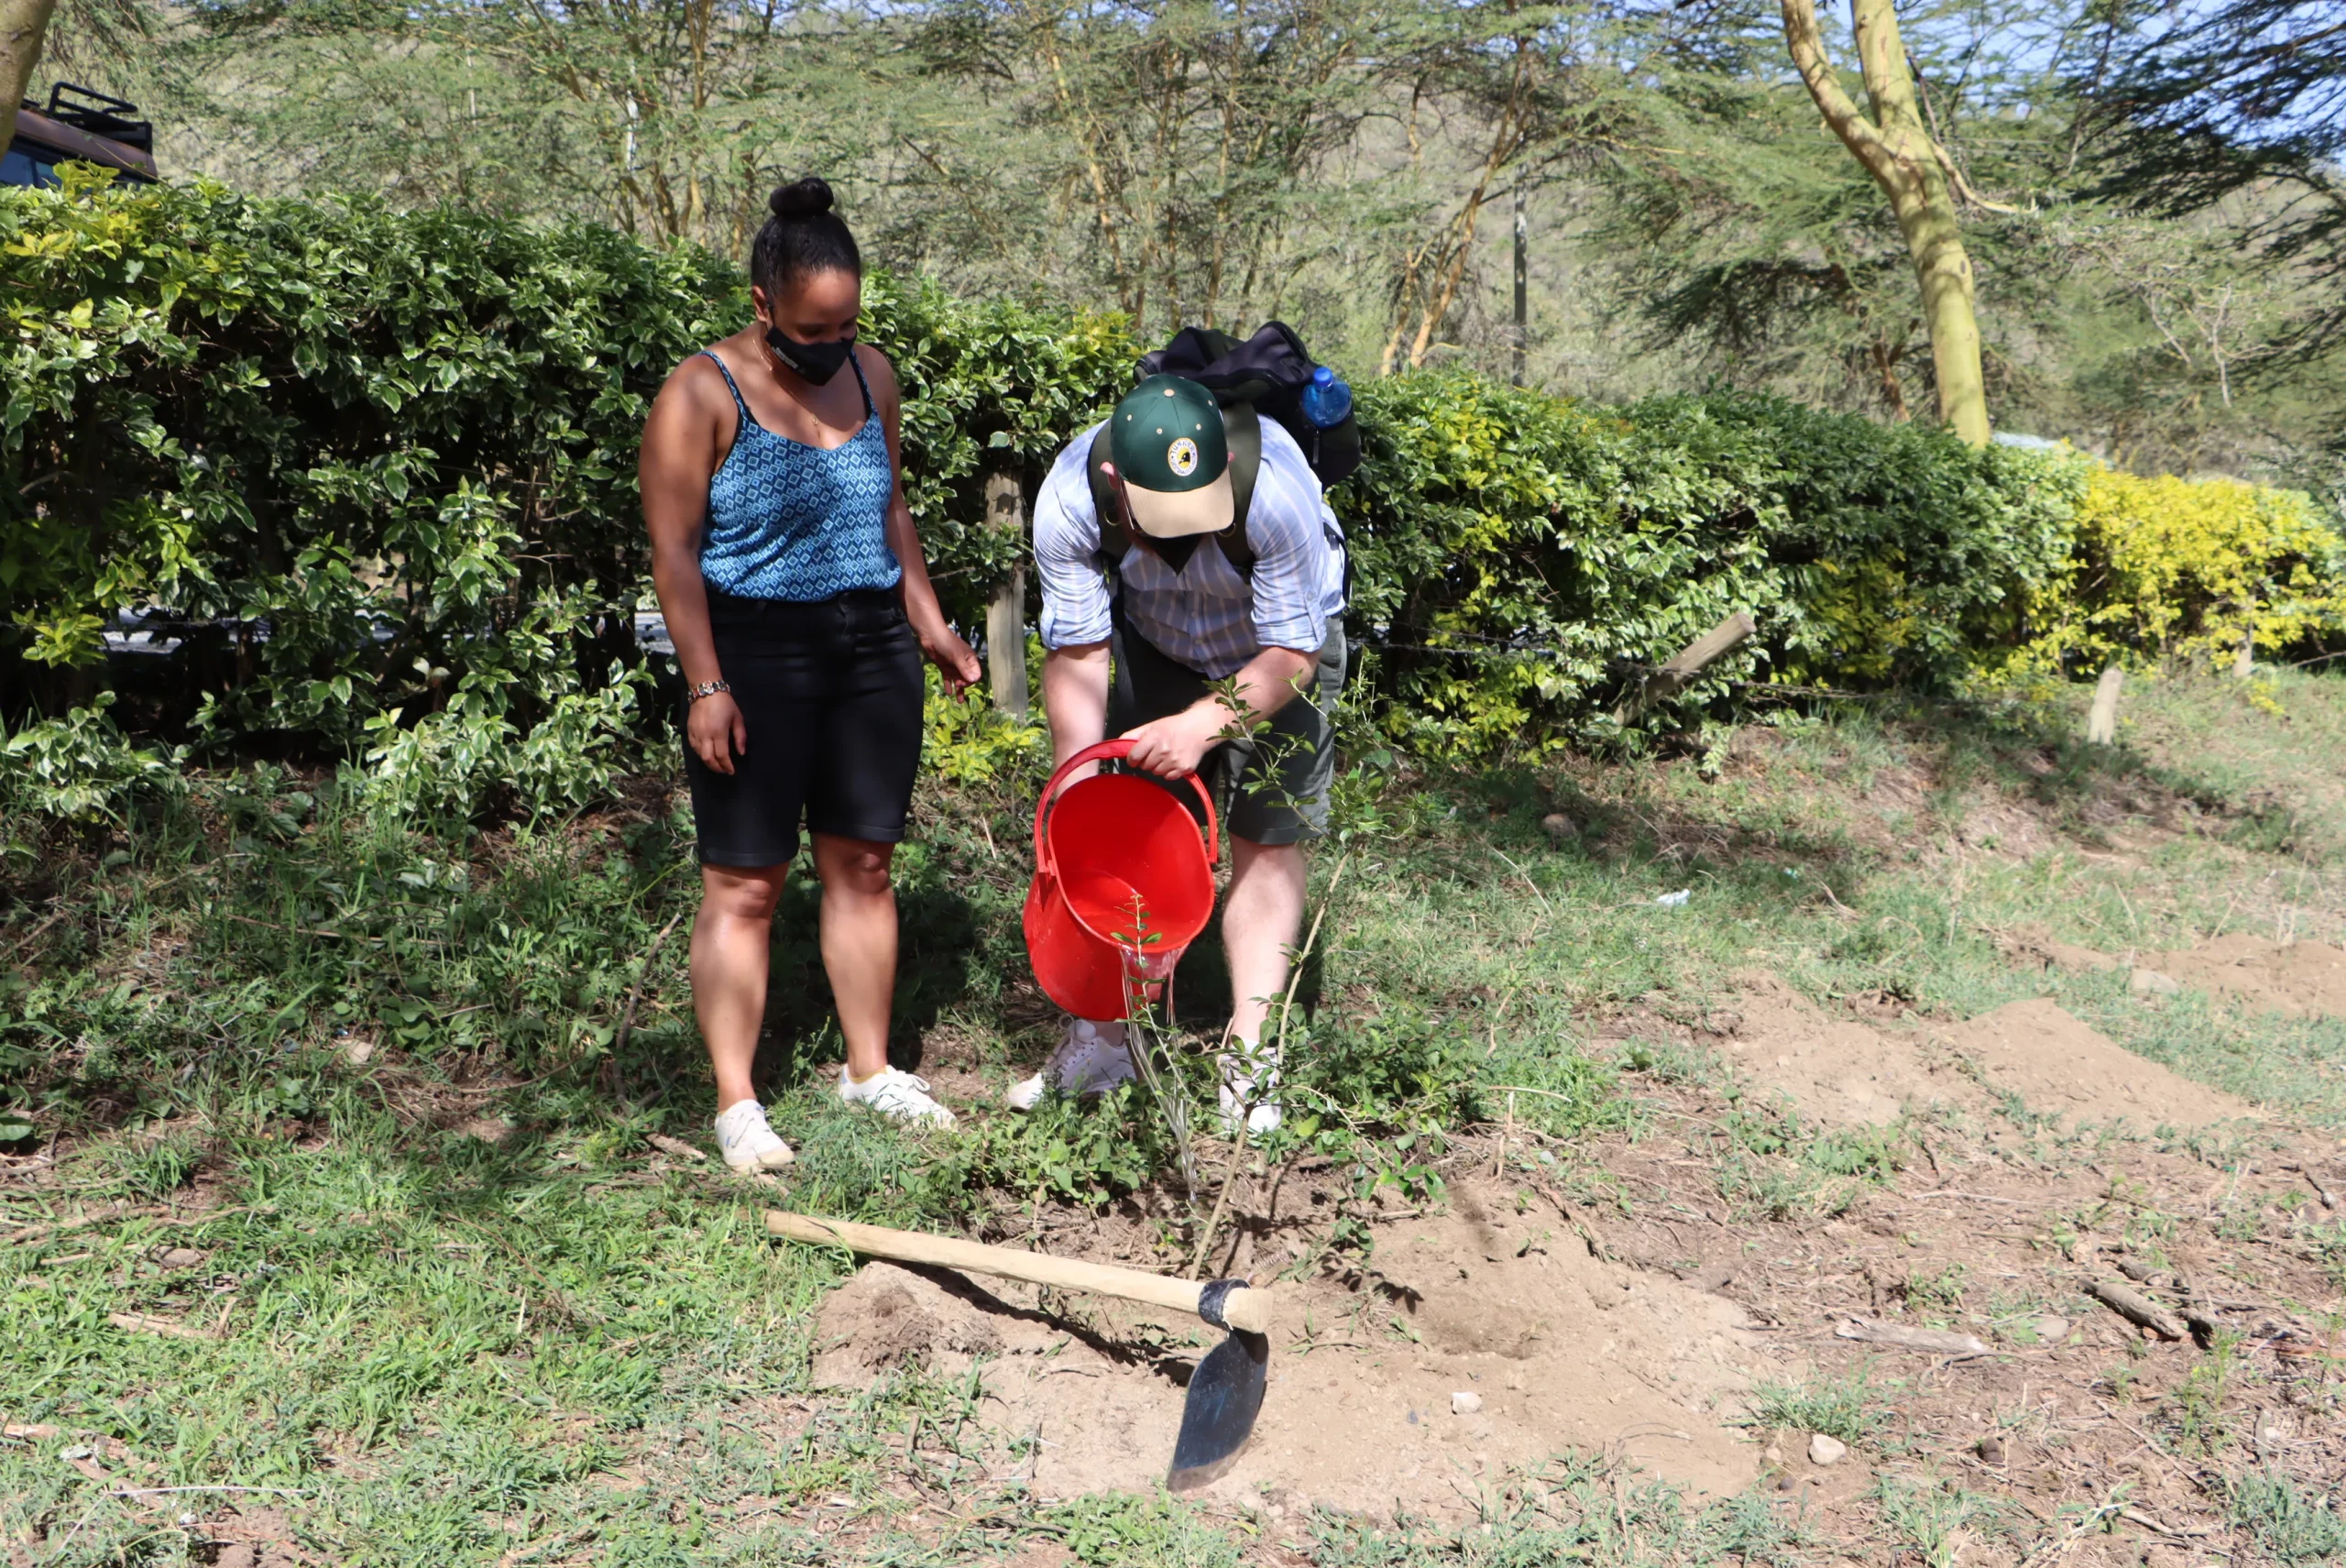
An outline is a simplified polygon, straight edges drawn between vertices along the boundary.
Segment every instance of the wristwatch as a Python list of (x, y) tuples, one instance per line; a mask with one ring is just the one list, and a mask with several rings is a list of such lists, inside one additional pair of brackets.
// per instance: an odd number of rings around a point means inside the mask
[(730, 694), (731, 689), (728, 682), (721, 678), (688, 687), (685, 694), (687, 706), (704, 697), (720, 693)]

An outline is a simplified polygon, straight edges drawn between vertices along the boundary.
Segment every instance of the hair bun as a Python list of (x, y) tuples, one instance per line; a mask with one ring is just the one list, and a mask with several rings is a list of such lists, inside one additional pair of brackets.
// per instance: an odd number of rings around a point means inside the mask
[(773, 191), (769, 199), (769, 208), (776, 218), (785, 221), (804, 221), (832, 210), (835, 204), (832, 190), (824, 179), (809, 175)]

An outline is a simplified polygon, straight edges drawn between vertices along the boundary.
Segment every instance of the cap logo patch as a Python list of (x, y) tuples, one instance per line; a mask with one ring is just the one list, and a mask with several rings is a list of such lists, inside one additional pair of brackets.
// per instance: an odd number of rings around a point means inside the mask
[(1186, 478), (1196, 470), (1199, 463), (1199, 452), (1196, 443), (1189, 437), (1180, 437), (1172, 442), (1167, 450), (1167, 462), (1173, 474)]

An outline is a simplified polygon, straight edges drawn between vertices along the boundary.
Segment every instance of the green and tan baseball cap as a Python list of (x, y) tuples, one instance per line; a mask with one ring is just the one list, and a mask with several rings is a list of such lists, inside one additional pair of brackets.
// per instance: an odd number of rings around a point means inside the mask
[(1120, 477), (1135, 524), (1149, 536), (1169, 539), (1218, 532), (1230, 526), (1234, 515), (1225, 428), (1219, 405), (1211, 391), (1195, 382), (1166, 374), (1148, 377), (1117, 404), (1111, 417), (1110, 456)]

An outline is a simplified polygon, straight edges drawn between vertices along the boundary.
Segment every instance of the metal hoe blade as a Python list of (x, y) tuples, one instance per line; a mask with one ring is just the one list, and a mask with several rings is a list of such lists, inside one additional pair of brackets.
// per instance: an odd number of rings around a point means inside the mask
[(1167, 1482), (1169, 1490), (1182, 1491), (1202, 1486), (1229, 1470), (1249, 1438), (1266, 1392), (1268, 1348), (1266, 1335), (1234, 1330), (1200, 1362), (1189, 1381), (1180, 1428)]

